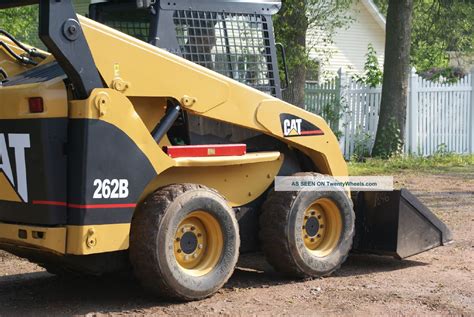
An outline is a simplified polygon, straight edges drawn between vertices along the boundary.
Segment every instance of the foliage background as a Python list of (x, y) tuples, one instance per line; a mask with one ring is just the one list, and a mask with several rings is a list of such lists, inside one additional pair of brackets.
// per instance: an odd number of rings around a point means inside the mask
[[(467, 55), (474, 54), (474, 0), (418, 0), (414, 2), (413, 22), (411, 52), (411, 64), (420, 72), (424, 72), (434, 68), (446, 68), (449, 64), (449, 56), (447, 52), (451, 51)], [(388, 0), (374, 0), (382, 13), (386, 15), (388, 6)]]
[(38, 5), (28, 6), (23, 7), (0, 10), (0, 29), (6, 30), (17, 38), (21, 41), (35, 46), (41, 43), (38, 37)]
[[(352, 5), (352, 0), (325, 1), (319, 0), (282, 0), (282, 9), (274, 18), (275, 33), (277, 42), (282, 43), (286, 48), (287, 63), (289, 75), (290, 85), (283, 95), (285, 100), (300, 107), (304, 107), (304, 88), (308, 71), (317, 71), (318, 64), (309, 58), (309, 54), (310, 50), (318, 50), (319, 55), (324, 55), (328, 59), (331, 53), (329, 48), (334, 34), (337, 30), (348, 26), (351, 20), (348, 9)], [(318, 30), (317, 35), (312, 41), (307, 41), (306, 33), (308, 29), (314, 29)], [(283, 69), (281, 63), (279, 69)]]

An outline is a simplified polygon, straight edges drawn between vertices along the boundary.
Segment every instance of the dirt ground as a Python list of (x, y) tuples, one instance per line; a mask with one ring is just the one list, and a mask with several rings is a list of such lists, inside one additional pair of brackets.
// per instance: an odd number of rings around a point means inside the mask
[(66, 279), (53, 276), (27, 261), (0, 252), (0, 316), (21, 315), (137, 315), (258, 315), (362, 315), (399, 314), (404, 315), (427, 314), (453, 314), (474, 315), (474, 168), (443, 172), (436, 175), (407, 173), (396, 175), (397, 186), (408, 187), (451, 228), (455, 241), (448, 246), (437, 248), (402, 261), (385, 257), (361, 255), (351, 255), (342, 268), (330, 277), (304, 281), (294, 281), (285, 279), (273, 272), (259, 255), (242, 256), (239, 266), (234, 275), (221, 291), (211, 298), (202, 301), (187, 303), (173, 303), (157, 300), (142, 290), (132, 278)]

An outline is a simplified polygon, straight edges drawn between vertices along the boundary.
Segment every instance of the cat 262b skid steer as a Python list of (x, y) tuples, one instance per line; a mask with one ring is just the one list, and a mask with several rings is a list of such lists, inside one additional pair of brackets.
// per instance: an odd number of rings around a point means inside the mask
[(276, 270), (290, 276), (299, 277), (328, 275), (339, 267), (352, 249), (404, 258), (450, 241), (450, 231), (415, 198), (407, 191), (359, 193), (354, 205), (348, 191), (273, 191), (275, 177), (291, 175), (341, 177), (347, 176), (347, 167), (334, 134), (322, 118), (279, 100), (281, 89), (271, 17), (280, 7), (279, 1), (201, 0), (115, 1), (91, 3), (89, 18), (77, 16), (70, 0), (2, 1), (0, 9), (39, 3), (39, 36), (47, 50), (42, 51), (20, 43), (5, 30), (0, 36), (0, 248), (34, 262), (57, 274), (98, 274), (131, 269), (144, 286), (155, 293), (184, 300), (200, 299), (213, 294), (229, 279), (240, 253), (261, 250)]

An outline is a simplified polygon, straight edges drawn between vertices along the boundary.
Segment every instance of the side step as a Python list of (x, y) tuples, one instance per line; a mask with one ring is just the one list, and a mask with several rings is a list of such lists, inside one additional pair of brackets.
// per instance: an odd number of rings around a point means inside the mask
[(359, 192), (353, 196), (354, 208), (356, 215), (356, 231), (353, 250), (365, 253), (372, 253), (392, 256), (402, 259), (448, 243), (452, 241), (452, 233), (445, 224), (411, 193), (406, 189), (402, 189), (391, 192)]

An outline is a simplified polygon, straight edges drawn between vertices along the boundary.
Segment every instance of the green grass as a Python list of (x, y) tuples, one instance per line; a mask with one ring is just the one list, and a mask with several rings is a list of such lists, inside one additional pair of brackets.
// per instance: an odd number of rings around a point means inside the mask
[(375, 158), (369, 158), (364, 162), (348, 162), (349, 174), (354, 176), (361, 175), (385, 175), (403, 172), (426, 172), (430, 173), (451, 172), (460, 172), (464, 171), (474, 173), (474, 155), (466, 155), (452, 154), (441, 154), (428, 157), (410, 156), (399, 156), (384, 160)]

